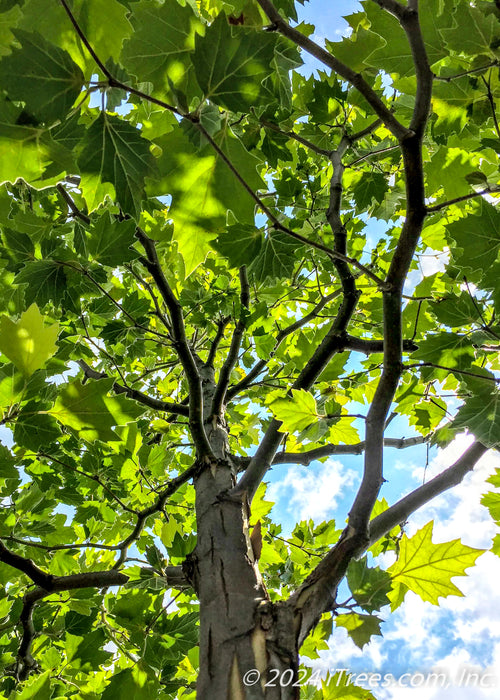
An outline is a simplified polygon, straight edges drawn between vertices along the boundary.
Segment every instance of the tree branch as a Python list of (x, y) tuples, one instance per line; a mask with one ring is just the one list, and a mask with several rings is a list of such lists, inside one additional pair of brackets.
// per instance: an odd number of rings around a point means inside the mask
[(16, 668), (16, 674), (19, 680), (25, 680), (31, 672), (37, 669), (38, 665), (31, 654), (31, 646), (36, 634), (32, 618), (34, 608), (39, 601), (53, 593), (84, 588), (103, 588), (113, 585), (122, 585), (128, 582), (129, 576), (117, 571), (110, 570), (106, 571), (88, 572), (59, 577), (50, 576), (49, 587), (41, 586), (30, 591), (24, 596), (23, 606), (20, 616), (20, 620), (23, 630), (23, 634), (17, 657)]
[(496, 112), (496, 107), (490, 83), (490, 79), (486, 80), (483, 75), (481, 78), (487, 90), (487, 98), (491, 108), (493, 122), (497, 136), (500, 140), (500, 127)]
[(31, 547), (37, 549), (42, 549), (47, 552), (63, 550), (67, 550), (85, 548), (90, 548), (112, 550), (117, 550), (120, 545), (107, 545), (94, 542), (53, 545), (45, 545), (42, 543), (29, 540), (25, 540), (12, 535), (2, 537), (4, 540), (16, 543), (27, 547)]
[[(346, 338), (345, 349), (347, 349), (362, 352), (368, 355), (374, 353), (379, 353), (383, 352), (384, 340), (358, 338), (348, 334)], [(411, 340), (407, 339), (403, 339), (402, 345), (404, 352), (413, 352), (418, 349), (418, 345)]]
[[(228, 167), (236, 178), (251, 197), (272, 222), (275, 228), (301, 242), (306, 245), (322, 251), (332, 258), (339, 258), (340, 254), (332, 252), (327, 246), (308, 239), (282, 224), (249, 185), (235, 166), (201, 123), (198, 114), (184, 114), (171, 105), (127, 85), (115, 79), (99, 60), (71, 12), (65, 0), (60, 0), (63, 5), (77, 32), (94, 59), (108, 79), (109, 86), (125, 90), (142, 98), (152, 103), (162, 107), (190, 121), (205, 138)], [(383, 281), (357, 260), (342, 256), (342, 259), (358, 268), (378, 285), (384, 286)], [(394, 123), (399, 124), (364, 80), (363, 84), (370, 90)], [(331, 55), (321, 49), (329, 57)], [(296, 33), (306, 39), (302, 34)], [(144, 232), (140, 234), (145, 237)], [(200, 446), (202, 441), (200, 436)]]
[(488, 448), (479, 442), (475, 442), (469, 447), (454, 464), (428, 482), (419, 487), (370, 521), (369, 532), (369, 542), (368, 547), (372, 545), (396, 526), (405, 522), (411, 514), (443, 492), (459, 484), (468, 472), (474, 468), (478, 460), (486, 453)]
[[(412, 55), (412, 57), (416, 72), (417, 85), (414, 109), (410, 125), (410, 130), (419, 135), (423, 135), (430, 110), (433, 79), (433, 74), (430, 68), (426, 48), (421, 29), (417, 8), (405, 8), (404, 14), (398, 18), (402, 27), (406, 34)], [(388, 3), (391, 0), (383, 0)]]
[(408, 8), (395, 0), (373, 0), (380, 8), (385, 10), (396, 17), (401, 21), (403, 20), (408, 10)]
[[(128, 397), (149, 408), (159, 411), (172, 413), (178, 415), (189, 416), (189, 410), (188, 406), (173, 402), (163, 401), (147, 395), (128, 386), (115, 382), (112, 387), (116, 394), (124, 394)], [(78, 360), (77, 363), (83, 371), (86, 378), (96, 380), (108, 377), (107, 373), (96, 371), (83, 360)]]
[(146, 289), (152, 300), (155, 307), (156, 315), (161, 321), (164, 326), (167, 330), (169, 335), (171, 334), (171, 329), (170, 324), (161, 309), (157, 298), (152, 289), (150, 284), (139, 275), (136, 272), (131, 265), (124, 265), (131, 273), (140, 284)]
[[(349, 514), (347, 529), (344, 533), (347, 540), (352, 537), (361, 542), (366, 540), (370, 516), (383, 480), (383, 443), (386, 420), (403, 370), (402, 359), (402, 298), (403, 288), (421, 233), (426, 215), (424, 173), (422, 155), (422, 140), (430, 109), (432, 90), (432, 78), (416, 7), (413, 3), (399, 20), (407, 36), (415, 66), (417, 82), (416, 98), (410, 127), (412, 135), (401, 140), (406, 190), (406, 215), (399, 240), (393, 255), (386, 280), (388, 288), (383, 291), (384, 354), (383, 370), (366, 421), (366, 444), (363, 477)], [(350, 545), (346, 551), (351, 551)]]
[(478, 460), (488, 449), (480, 443), (473, 443), (454, 465), (398, 502), (371, 521), (369, 537), (363, 537), (361, 533), (350, 534), (346, 529), (340, 539), (332, 548), (299, 588), (291, 595), (287, 602), (294, 610), (296, 636), (300, 645), (323, 613), (331, 609), (334, 602), (338, 585), (344, 576), (349, 562), (353, 557), (360, 556), (364, 551), (397, 525), (403, 522), (416, 510), (440, 493), (459, 483), (468, 471), (472, 469)]
[(486, 70), (491, 67), (499, 65), (499, 60), (495, 60), (483, 66), (465, 71), (449, 76), (439, 76), (435, 74), (433, 75), (433, 79), (439, 81), (450, 82), (453, 80), (470, 75), (475, 73), (482, 72)]
[(431, 362), (421, 362), (419, 363), (404, 365), (403, 368), (405, 370), (418, 369), (424, 367), (432, 367), (438, 369), (444, 370), (450, 373), (455, 373), (473, 377), (497, 384), (500, 383), (500, 378), (493, 376), (489, 376), (472, 372), (467, 370), (461, 370), (456, 368), (452, 368)]
[(355, 143), (357, 141), (374, 132), (377, 128), (383, 124), (383, 120), (379, 118), (373, 121), (373, 122), (363, 129), (359, 131), (349, 135), (349, 139), (351, 143)]
[(232, 337), (229, 351), (221, 370), (214, 394), (211, 407), (211, 416), (219, 417), (222, 412), (230, 379), (231, 373), (236, 364), (246, 325), (245, 320), (250, 301), (250, 291), (247, 274), (246, 266), (242, 266), (239, 271), (240, 286), (241, 290), (240, 295), (240, 300), (241, 306), (240, 315), (235, 327)]
[(72, 198), (61, 183), (57, 183), (56, 188), (63, 198), (68, 206), (69, 209), (76, 218), (78, 218), (86, 224), (90, 224), (90, 217), (79, 209)]
[[(272, 461), (272, 466), (280, 464), (299, 464), (304, 466), (308, 466), (314, 461), (331, 456), (344, 455), (361, 455), (365, 449), (365, 441), (348, 445), (326, 445), (303, 452), (298, 453), (282, 452), (277, 452)], [(404, 449), (429, 442), (430, 436), (415, 436), (407, 438), (384, 438), (384, 446), (399, 449)], [(232, 455), (231, 459), (237, 466), (239, 471), (246, 469), (250, 463), (252, 457), (244, 457)]]
[(93, 482), (98, 484), (111, 498), (119, 504), (124, 511), (131, 513), (135, 515), (138, 512), (125, 504), (120, 497), (116, 495), (112, 489), (104, 482), (98, 474), (90, 474), (79, 468), (64, 462), (58, 458), (41, 451), (37, 453), (37, 457), (41, 457), (49, 460), (72, 472), (77, 473)]
[(185, 116), (176, 107), (125, 84), (115, 78), (100, 59), (94, 50), (65, 0), (60, 1), (79, 37), (89, 53), (101, 71), (107, 79), (110, 87), (114, 87), (136, 95), (168, 110), (180, 116)]
[[(333, 170), (330, 186), (330, 204), (326, 215), (334, 236), (334, 251), (338, 254), (334, 262), (342, 287), (343, 297), (335, 318), (329, 330), (290, 388), (289, 393), (295, 389), (309, 389), (335, 353), (343, 350), (347, 326), (354, 312), (359, 296), (351, 270), (344, 260), (347, 244), (346, 231), (341, 219), (342, 178), (343, 172), (342, 158), (351, 142), (348, 136), (344, 134), (336, 151), (332, 151), (331, 158)], [(232, 491), (233, 495), (245, 494), (250, 502), (253, 497), (259, 484), (270, 466), (283, 437), (280, 432), (281, 422), (273, 418), (259, 446), (248, 467), (238, 483)]]
[(174, 493), (184, 484), (199, 473), (200, 466), (196, 461), (191, 467), (187, 469), (181, 474), (171, 480), (163, 490), (158, 493), (158, 497), (153, 504), (145, 508), (137, 514), (137, 518), (136, 523), (132, 531), (116, 548), (120, 554), (112, 569), (117, 569), (122, 565), (126, 558), (128, 548), (141, 534), (148, 517), (158, 512), (161, 512), (165, 506), (167, 499)]
[[(280, 345), (287, 336), (304, 326), (310, 321), (315, 319), (326, 305), (340, 294), (341, 290), (339, 289), (322, 298), (309, 313), (278, 332), (273, 350), (270, 355), (273, 356)], [(231, 400), (252, 383), (260, 373), (264, 371), (269, 361), (261, 359), (256, 364), (243, 379), (227, 390), (227, 399)]]
[(217, 322), (217, 332), (214, 339), (211, 344), (206, 362), (206, 366), (213, 367), (218, 347), (221, 341), (224, 336), (224, 331), (226, 327), (230, 320), (230, 315)]
[(400, 148), (400, 144), (395, 144), (395, 145), (379, 149), (365, 154), (346, 164), (346, 167), (352, 167), (365, 160), (382, 153), (393, 151)]
[(256, 0), (269, 18), (274, 28), (297, 45), (305, 50), (354, 86), (365, 98), (377, 115), (398, 140), (402, 139), (410, 133), (394, 116), (377, 94), (364, 79), (360, 73), (353, 70), (348, 66), (337, 59), (327, 51), (296, 29), (291, 27), (283, 18), (270, 0)]
[[(278, 464), (293, 463), (308, 466), (312, 461), (334, 455), (361, 454), (365, 451), (365, 440), (353, 445), (327, 445), (301, 453), (294, 453), (280, 452), (276, 454), (273, 460), (273, 465)], [(429, 440), (429, 436), (416, 436), (408, 438), (384, 438), (384, 446), (399, 449), (404, 449), (425, 443)]]
[(477, 197), (482, 196), (489, 194), (500, 193), (500, 186), (495, 185), (491, 185), (486, 188), (480, 191), (476, 191), (447, 201), (442, 203), (426, 207), (427, 213), (433, 213), (439, 211), (446, 208), (451, 205)]
[(384, 286), (384, 282), (367, 267), (354, 258), (351, 258), (338, 251), (332, 250), (325, 245), (309, 239), (294, 231), (280, 222), (280, 221), (264, 203), (248, 184), (237, 169), (217, 143), (199, 121), (194, 118), (189, 119), (194, 125), (204, 136), (228, 167), (235, 177), (272, 223), (275, 229), (280, 231), (286, 234), (305, 245), (321, 251), (329, 256), (333, 261), (337, 260), (341, 260), (356, 267), (379, 286)]
[(37, 585), (45, 589), (49, 589), (52, 583), (54, 577), (44, 571), (34, 564), (32, 560), (23, 557), (13, 552), (7, 548), (0, 539), (0, 561), (20, 571), (25, 574)]
[(146, 257), (140, 259), (152, 276), (169, 312), (172, 328), (173, 344), (183, 367), (189, 387), (189, 426), (196, 448), (198, 458), (203, 460), (216, 461), (204, 430), (203, 417), (203, 400), (201, 380), (197, 366), (187, 340), (181, 306), (174, 294), (164, 274), (159, 261), (154, 241), (147, 236), (141, 229), (137, 227), (136, 236), (146, 252)]
[(283, 131), (278, 125), (261, 118), (260, 122), (263, 126), (292, 139), (303, 145), (317, 154), (326, 157), (330, 157), (330, 151), (319, 147), (314, 144), (293, 131)]

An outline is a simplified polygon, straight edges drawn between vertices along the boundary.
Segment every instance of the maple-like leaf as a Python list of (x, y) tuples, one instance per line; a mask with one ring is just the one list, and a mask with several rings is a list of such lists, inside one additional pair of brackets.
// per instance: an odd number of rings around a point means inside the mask
[(436, 544), (432, 542), (433, 521), (431, 521), (410, 538), (405, 534), (401, 542), (398, 560), (387, 570), (392, 578), (394, 586), (393, 591), (388, 595), (392, 602), (397, 601), (399, 588), (403, 585), (420, 596), (424, 600), (437, 605), (440, 597), (446, 597), (450, 595), (463, 596), (462, 592), (451, 581), (452, 577), (465, 575), (465, 570), (474, 565), (475, 561), (485, 551), (464, 545), (459, 539), (444, 543)]

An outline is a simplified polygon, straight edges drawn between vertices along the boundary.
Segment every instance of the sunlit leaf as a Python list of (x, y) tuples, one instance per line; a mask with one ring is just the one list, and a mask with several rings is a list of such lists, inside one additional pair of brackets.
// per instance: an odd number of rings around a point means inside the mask
[(56, 352), (57, 348), (56, 342), (59, 330), (58, 324), (53, 324), (49, 326), (45, 326), (43, 317), (36, 304), (32, 304), (27, 311), (23, 313), (17, 323), (4, 316), (0, 317), (0, 349), (26, 376), (30, 376), (37, 369), (43, 366), (47, 360)]
[(302, 430), (307, 427), (318, 418), (316, 402), (312, 394), (304, 390), (292, 390), (292, 397), (289, 399), (279, 399), (272, 404), (272, 409), (277, 419), (283, 422), (281, 430), (287, 432), (292, 432)]
[(435, 545), (432, 541), (433, 522), (429, 522), (412, 537), (403, 535), (398, 560), (387, 570), (396, 586), (389, 596), (392, 602), (397, 594), (399, 587), (403, 585), (420, 596), (424, 600), (437, 605), (440, 597), (446, 597), (450, 595), (464, 595), (451, 581), (452, 577), (465, 575), (465, 570), (473, 566), (477, 558), (485, 551), (462, 544), (459, 539)]
[(66, 384), (61, 391), (54, 406), (49, 412), (64, 425), (71, 427), (87, 440), (98, 439), (105, 441), (115, 441), (119, 439), (117, 434), (112, 431), (113, 426), (123, 425), (136, 419), (144, 411), (132, 401), (122, 396), (110, 396), (109, 394), (114, 380), (103, 379), (83, 385), (78, 381)]

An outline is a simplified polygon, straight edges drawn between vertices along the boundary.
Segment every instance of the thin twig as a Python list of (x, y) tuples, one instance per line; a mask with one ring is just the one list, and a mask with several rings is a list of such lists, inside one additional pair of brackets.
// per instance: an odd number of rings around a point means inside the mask
[(499, 64), (498, 60), (495, 60), (483, 66), (465, 71), (449, 76), (439, 76), (435, 74), (433, 75), (433, 79), (439, 81), (450, 82), (456, 79), (487, 70), (488, 68), (496, 66)]
[(430, 206), (426, 206), (426, 210), (428, 214), (436, 212), (446, 208), (450, 206), (473, 198), (491, 194), (500, 193), (500, 186), (495, 185), (491, 185), (486, 188), (482, 190), (478, 191), (472, 192), (468, 194), (460, 196), (442, 203)]

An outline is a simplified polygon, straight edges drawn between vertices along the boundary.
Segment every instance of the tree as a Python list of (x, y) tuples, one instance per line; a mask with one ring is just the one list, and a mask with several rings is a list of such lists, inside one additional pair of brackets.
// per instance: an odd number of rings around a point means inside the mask
[[(2, 410), (1, 487), (0, 562), (3, 698), (194, 698), (232, 698), (299, 698), (299, 651), (306, 641), (314, 650), (331, 635), (333, 614), (360, 647), (380, 632), (378, 612), (384, 605), (399, 606), (410, 589), (429, 601), (458, 592), (450, 578), (464, 574), (481, 552), (458, 541), (433, 544), (431, 523), (410, 538), (401, 527), (420, 506), (460, 482), (487, 450), (500, 444), (497, 317), (500, 236), (498, 152), (500, 129), (494, 105), (500, 99), (498, 5), (490, 1), (368, 0), (349, 19), (351, 36), (322, 46), (312, 40), (313, 26), (298, 22), (294, 2), (238, 0), (191, 3), (117, 0), (6, 0), (1, 3), (0, 221), (2, 241), (0, 345)], [(299, 522), (289, 538), (272, 519), (264, 488), (271, 470), (339, 455), (364, 454), (364, 465), (346, 527)], [(446, 444), (466, 428), (476, 440), (453, 465), (394, 504), (380, 498), (385, 448)], [(334, 684), (320, 690), (308, 685), (304, 698), (373, 697), (370, 692)], [(407, 416), (415, 437), (387, 438), (385, 430), (395, 415)], [(429, 250), (445, 262), (436, 273), (418, 278), (419, 256)], [(394, 551), (395, 563), (385, 571), (372, 562), (381, 551)], [(335, 595), (346, 580), (354, 603), (345, 608)], [(323, 66), (307, 77), (300, 68), (307, 55)], [(484, 497), (494, 519), (499, 518), (497, 493)]]

